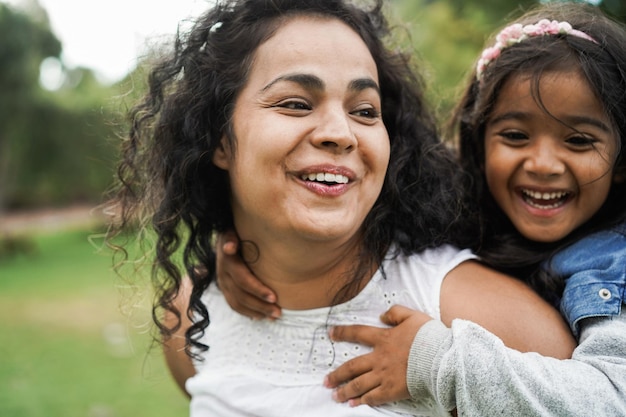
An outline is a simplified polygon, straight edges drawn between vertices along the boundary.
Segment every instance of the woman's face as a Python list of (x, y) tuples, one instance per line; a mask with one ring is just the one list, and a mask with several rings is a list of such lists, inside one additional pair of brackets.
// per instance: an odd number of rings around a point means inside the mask
[(545, 73), (540, 80), (539, 94), (546, 109), (541, 108), (531, 94), (529, 79), (517, 76), (505, 83), (498, 97), (492, 114), (486, 126), (485, 139), (485, 173), (490, 192), (520, 233), (530, 240), (548, 242), (560, 240), (589, 220), (601, 207), (607, 198), (613, 179), (613, 167), (616, 151), (617, 136), (602, 106), (586, 81), (578, 72)]
[(262, 244), (264, 239), (297, 239), (309, 241), (346, 243), (355, 238), (364, 220), (377, 198), (382, 187), (389, 159), (389, 138), (381, 116), (381, 103), (376, 65), (365, 43), (350, 27), (338, 20), (313, 17), (294, 17), (281, 25), (277, 32), (257, 49), (247, 82), (236, 100), (233, 118), (233, 128), (236, 144), (234, 154), (226, 147), (217, 151), (213, 163), (229, 172), (235, 225), (241, 237)]

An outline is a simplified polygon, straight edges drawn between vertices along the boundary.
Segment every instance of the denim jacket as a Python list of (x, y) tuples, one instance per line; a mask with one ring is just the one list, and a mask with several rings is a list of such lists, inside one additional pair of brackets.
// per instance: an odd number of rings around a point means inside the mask
[(575, 336), (579, 336), (579, 321), (585, 318), (615, 316), (620, 314), (621, 306), (625, 301), (626, 273), (626, 222), (611, 229), (595, 233), (584, 238), (556, 254), (550, 262), (550, 269), (555, 273), (566, 278), (566, 284), (560, 304), (560, 309), (570, 326)]

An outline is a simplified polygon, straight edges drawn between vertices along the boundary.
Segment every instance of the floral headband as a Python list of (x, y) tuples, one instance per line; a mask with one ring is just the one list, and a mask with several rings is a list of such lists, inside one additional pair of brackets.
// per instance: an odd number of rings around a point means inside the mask
[(568, 34), (597, 43), (592, 37), (581, 31), (572, 28), (571, 24), (567, 22), (559, 22), (555, 20), (542, 19), (537, 24), (523, 25), (519, 23), (510, 25), (501, 30), (496, 37), (496, 42), (494, 46), (486, 48), (482, 53), (477, 65), (476, 73), (477, 79), (480, 79), (484, 71), (488, 64), (500, 56), (502, 50), (508, 47), (521, 42), (528, 38), (546, 35)]

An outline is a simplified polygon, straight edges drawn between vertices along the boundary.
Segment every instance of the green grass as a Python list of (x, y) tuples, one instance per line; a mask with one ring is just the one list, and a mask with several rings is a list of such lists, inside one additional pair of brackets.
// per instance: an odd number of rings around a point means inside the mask
[(131, 301), (123, 297), (119, 287), (124, 284), (112, 271), (109, 251), (98, 251), (89, 240), (90, 231), (67, 231), (30, 237), (32, 251), (0, 261), (0, 417), (151, 417), (188, 415), (188, 402), (169, 376), (159, 349), (150, 349), (151, 338), (148, 331), (150, 321), (147, 303), (141, 303), (134, 307), (134, 314), (128, 317), (120, 313), (120, 305), (128, 307)]

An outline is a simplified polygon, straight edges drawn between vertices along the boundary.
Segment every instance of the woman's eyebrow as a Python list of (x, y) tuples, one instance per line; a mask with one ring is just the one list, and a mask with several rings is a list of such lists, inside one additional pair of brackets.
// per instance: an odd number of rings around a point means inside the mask
[(349, 88), (352, 91), (362, 91), (370, 88), (373, 89), (380, 95), (380, 89), (377, 83), (373, 79), (369, 78), (361, 78), (350, 81)]
[(313, 75), (307, 74), (298, 74), (287, 74), (279, 77), (273, 80), (264, 87), (261, 91), (266, 91), (276, 84), (280, 82), (292, 82), (298, 84), (307, 89), (322, 90), (325, 88), (325, 83), (318, 77)]
[[(261, 91), (266, 91), (276, 84), (282, 82), (292, 82), (300, 85), (304, 88), (314, 90), (323, 91), (326, 85), (322, 79), (314, 75), (308, 74), (298, 74), (287, 74), (279, 77), (273, 80), (264, 87)], [(372, 78), (360, 78), (350, 81), (348, 89), (352, 91), (361, 91), (372, 88), (380, 95), (380, 89), (377, 83)]]

